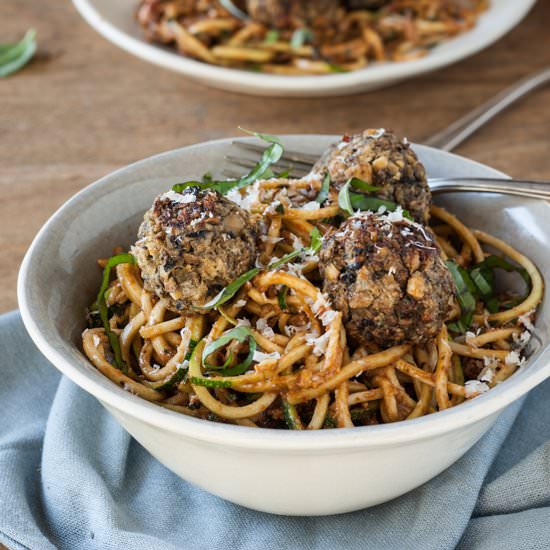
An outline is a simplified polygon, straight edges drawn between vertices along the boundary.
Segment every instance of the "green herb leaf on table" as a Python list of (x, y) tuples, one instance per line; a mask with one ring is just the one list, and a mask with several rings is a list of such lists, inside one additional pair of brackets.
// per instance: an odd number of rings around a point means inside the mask
[(102, 283), (97, 297), (96, 302), (105, 332), (108, 337), (114, 355), (116, 368), (127, 374), (127, 366), (122, 359), (120, 344), (117, 335), (111, 331), (109, 323), (108, 309), (105, 296), (109, 286), (110, 280), (110, 273), (112, 268), (120, 264), (126, 263), (135, 264), (135, 259), (132, 254), (126, 253), (113, 256), (109, 258), (103, 272)]
[(5, 77), (18, 71), (30, 61), (36, 51), (36, 32), (33, 30), (28, 30), (22, 40), (15, 44), (4, 44), (0, 45), (0, 77)]

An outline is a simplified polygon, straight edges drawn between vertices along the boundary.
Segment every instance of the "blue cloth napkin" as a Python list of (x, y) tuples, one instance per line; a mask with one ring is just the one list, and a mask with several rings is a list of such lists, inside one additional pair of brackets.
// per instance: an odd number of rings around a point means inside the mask
[(513, 550), (550, 548), (550, 382), (537, 387), (527, 399), (508, 408), (492, 430), (465, 457), (429, 483), (392, 502), (355, 513), (321, 518), (284, 517), (255, 512), (223, 501), (179, 479), (160, 464), (116, 423), (95, 399), (61, 376), (39, 353), (27, 335), (17, 312), (0, 316), (0, 542), (14, 549), (137, 549), (141, 550), (188, 549), (348, 549), (429, 550), (456, 549)]

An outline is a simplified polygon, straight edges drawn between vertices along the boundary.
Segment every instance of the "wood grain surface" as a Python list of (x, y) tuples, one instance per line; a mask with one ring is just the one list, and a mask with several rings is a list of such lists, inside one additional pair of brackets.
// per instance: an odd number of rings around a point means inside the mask
[[(29, 27), (37, 29), (39, 49), (35, 60), (21, 72), (0, 82), (0, 248), (3, 256), (0, 265), (0, 312), (17, 307), (15, 289), (18, 266), (34, 234), (59, 205), (81, 188), (105, 174), (132, 161), (188, 144), (237, 134), (238, 125), (272, 133), (342, 133), (383, 126), (419, 142), (518, 79), (550, 63), (550, 1), (540, 0), (532, 12), (515, 30), (486, 51), (451, 67), (374, 93), (331, 99), (276, 99), (256, 98), (208, 89), (174, 73), (152, 66), (117, 49), (89, 28), (67, 0), (1, 0), (0, 5), (0, 42), (15, 41)], [(457, 151), (519, 177), (550, 178), (550, 86), (529, 97), (498, 118)]]

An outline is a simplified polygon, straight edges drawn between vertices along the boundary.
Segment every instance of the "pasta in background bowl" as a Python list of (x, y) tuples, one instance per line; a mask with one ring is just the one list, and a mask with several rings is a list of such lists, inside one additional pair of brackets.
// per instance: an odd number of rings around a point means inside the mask
[(75, 6), (88, 23), (106, 38), (124, 50), (150, 62), (184, 74), (190, 78), (214, 87), (255, 95), (294, 97), (321, 97), (356, 93), (376, 89), (453, 63), (477, 52), (496, 41), (517, 24), (528, 12), (536, 0), (491, 0), (488, 10), (481, 14), (475, 27), (433, 48), (423, 57), (408, 61), (372, 62), (364, 68), (345, 72), (331, 72), (320, 77), (316, 74), (299, 76), (261, 73), (214, 65), (183, 56), (167, 47), (149, 43), (143, 34), (143, 29), (135, 19), (136, 9), (139, 3), (135, 0), (72, 0)]
[[(337, 430), (303, 431), (260, 430), (211, 422), (188, 417), (147, 402), (119, 388), (90, 365), (80, 349), (80, 333), (84, 327), (83, 312), (97, 293), (98, 273), (91, 267), (96, 256), (110, 256), (113, 242), (128, 248), (135, 239), (135, 230), (155, 197), (183, 179), (199, 179), (206, 171), (222, 166), (229, 139), (185, 148), (139, 162), (100, 180), (74, 197), (53, 216), (34, 241), (22, 267), (19, 280), (19, 297), (23, 318), (31, 336), (50, 361), (83, 388), (96, 396), (134, 437), (175, 473), (222, 497), (255, 509), (281, 514), (318, 515), (350, 511), (389, 500), (425, 482), (455, 461), (490, 427), (502, 409), (549, 375), (547, 344), (548, 334), (547, 308), (544, 302), (537, 317), (537, 333), (527, 366), (490, 391), (466, 403), (432, 415), (402, 422)], [(542, 201), (510, 199), (501, 195), (448, 195), (436, 202), (459, 216), (469, 226), (486, 230), (502, 238), (530, 256), (544, 274), (550, 267), (544, 248), (550, 233), (548, 204)], [(462, 158), (420, 146), (414, 147), (430, 176), (500, 176), (499, 172)], [(293, 136), (282, 139), (285, 146), (319, 154), (339, 138), (328, 136)], [(224, 456), (224, 473), (216, 465), (220, 456)], [(333, 480), (326, 471), (339, 471)], [(368, 475), (374, 468), (380, 475)]]

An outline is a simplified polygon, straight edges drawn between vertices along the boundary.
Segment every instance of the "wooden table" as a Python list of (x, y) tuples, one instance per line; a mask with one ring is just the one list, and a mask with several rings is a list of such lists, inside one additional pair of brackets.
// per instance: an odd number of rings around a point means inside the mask
[[(0, 5), (0, 42), (16, 40), (30, 26), (38, 31), (39, 51), (34, 62), (13, 77), (0, 81), (0, 248), (3, 257), (0, 266), (0, 312), (17, 307), (15, 288), (18, 266), (33, 236), (53, 211), (75, 192), (102, 175), (138, 159), (187, 144), (237, 134), (237, 125), (272, 133), (345, 133), (369, 127), (387, 127), (412, 140), (420, 141), (520, 78), (550, 63), (550, 2), (541, 0), (525, 21), (505, 38), (491, 48), (452, 67), (385, 90), (358, 96), (316, 100), (254, 98), (208, 89), (174, 73), (152, 66), (117, 49), (85, 24), (67, 0), (1, 0)], [(492, 123), (459, 150), (463, 154), (519, 177), (550, 178), (550, 86), (527, 99)]]

